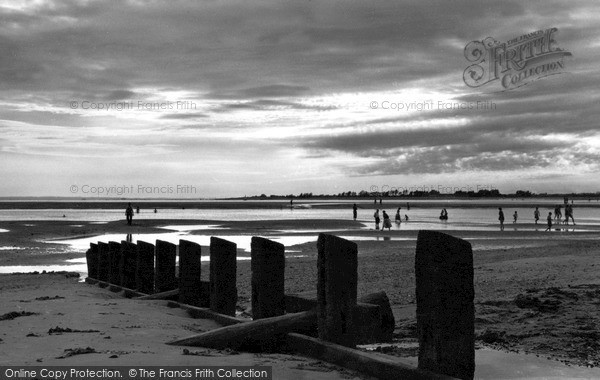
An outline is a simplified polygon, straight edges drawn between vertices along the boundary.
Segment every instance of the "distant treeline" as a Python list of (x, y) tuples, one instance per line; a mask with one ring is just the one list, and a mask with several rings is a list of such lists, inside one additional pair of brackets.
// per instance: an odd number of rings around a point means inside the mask
[(400, 192), (395, 190), (383, 192), (369, 192), (364, 190), (357, 192), (353, 191), (343, 192), (336, 194), (322, 194), (306, 193), (282, 195), (268, 195), (264, 194), (244, 197), (244, 199), (293, 199), (326, 198), (338, 199), (339, 198), (397, 198), (401, 199), (406, 198), (509, 198), (546, 197), (551, 198), (561, 197), (592, 198), (596, 198), (600, 197), (600, 192), (592, 193), (561, 193), (557, 194), (541, 193), (535, 193), (530, 191), (518, 190), (514, 193), (506, 194), (502, 194), (499, 190), (495, 189), (489, 190), (485, 189), (481, 189), (477, 191), (457, 191), (453, 193), (441, 193), (435, 190), (425, 191), (420, 191)]

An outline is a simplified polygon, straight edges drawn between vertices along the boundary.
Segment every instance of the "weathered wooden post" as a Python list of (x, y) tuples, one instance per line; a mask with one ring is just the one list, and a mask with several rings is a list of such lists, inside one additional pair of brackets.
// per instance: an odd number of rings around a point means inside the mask
[(235, 316), (237, 300), (236, 274), (237, 264), (236, 260), (237, 256), (237, 246), (235, 243), (215, 237), (211, 237), (210, 246), (210, 269), (209, 274), (210, 282), (210, 309), (219, 313), (227, 315)]
[(98, 280), (105, 282), (109, 282), (109, 249), (108, 244), (102, 242), (98, 242)]
[(110, 283), (119, 286), (121, 285), (120, 270), (120, 266), (119, 268), (121, 257), (121, 244), (117, 242), (111, 241), (108, 244), (110, 265), (109, 280)]
[(251, 287), (252, 292), (251, 299), (253, 318), (254, 320), (271, 317), (279, 316), (285, 314), (285, 303), (284, 288), (285, 256), (284, 258), (285, 247), (281, 244), (264, 238), (256, 237), (252, 237), (251, 244)]
[(155, 289), (157, 293), (163, 292), (176, 289), (178, 286), (176, 276), (176, 245), (165, 241), (156, 240), (156, 266)]
[(415, 263), (417, 311), (417, 331), (419, 339), (419, 351), (418, 368), (424, 369), (462, 379), (473, 379), (475, 367), (474, 328), (474, 311), (473, 258), (471, 244), (466, 241), (439, 232), (421, 230), (418, 234)]
[(201, 248), (199, 244), (184, 240), (179, 240), (179, 302), (199, 307), (202, 297), (207, 296), (202, 294), (201, 275)]
[(136, 289), (136, 283), (135, 279), (137, 260), (137, 247), (135, 244), (125, 241), (121, 241), (121, 259), (122, 265), (120, 265), (121, 273), (121, 286), (130, 289)]
[(86, 258), (88, 273), (88, 277), (94, 279), (98, 280), (98, 259), (99, 261), (98, 252), (98, 245), (94, 243), (90, 243), (90, 247), (86, 253)]
[(358, 260), (357, 256), (358, 252), (356, 243), (332, 235), (320, 234), (317, 242), (318, 258), (317, 303), (318, 327), (319, 339), (354, 348), (356, 344), (354, 312), (357, 302)]
[(154, 265), (155, 261), (154, 257), (155, 249), (154, 245), (143, 241), (138, 241), (137, 246), (138, 250), (137, 257), (136, 273), (135, 277), (136, 283), (136, 289), (140, 292), (148, 294), (152, 294), (154, 291)]

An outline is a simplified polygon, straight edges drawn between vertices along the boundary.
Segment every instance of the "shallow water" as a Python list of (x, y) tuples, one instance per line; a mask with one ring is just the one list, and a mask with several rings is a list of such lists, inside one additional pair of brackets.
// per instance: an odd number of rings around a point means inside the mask
[[(193, 220), (236, 221), (281, 220), (305, 220), (309, 219), (330, 220), (350, 220), (352, 216), (352, 209), (333, 209), (313, 208), (289, 210), (289, 208), (281, 209), (174, 209), (161, 209), (158, 213), (142, 209), (140, 213), (134, 215), (134, 220), (167, 219), (175, 221), (184, 219)], [(421, 229), (430, 229), (493, 230), (492, 225), (498, 224), (498, 212), (495, 208), (481, 207), (447, 208), (450, 220), (443, 222), (439, 220), (440, 209), (420, 208), (414, 204), (409, 211), (401, 204), (400, 214), (403, 222), (397, 227), (395, 223), (393, 228), (410, 230)], [(83, 209), (65, 209), (21, 210), (8, 209), (0, 211), (0, 221), (56, 220), (85, 221), (97, 224), (125, 220), (123, 210)], [(574, 216), (577, 223), (600, 226), (600, 208), (586, 207), (575, 207)], [(534, 227), (533, 213), (534, 208), (516, 206), (504, 210), (506, 225), (512, 224), (514, 211), (518, 213), (518, 223), (526, 223)], [(368, 209), (358, 209), (358, 221), (366, 224), (368, 228), (374, 228), (373, 211), (370, 204)], [(387, 211), (393, 221), (398, 205), (388, 205), (380, 208)], [(540, 210), (540, 224), (545, 225), (546, 217), (552, 209), (543, 207)], [(178, 230), (183, 231), (186, 226), (178, 226)], [(406, 214), (409, 218), (408, 222), (404, 221)], [(206, 225), (198, 228), (210, 228)]]
[(169, 226), (164, 226), (158, 227), (164, 229), (177, 231), (181, 232), (199, 230), (210, 230), (227, 229), (218, 225), (167, 225)]
[[(175, 208), (161, 209), (156, 213), (149, 209), (134, 215), (134, 219), (172, 219), (172, 224), (161, 226), (165, 233), (132, 234), (131, 242), (144, 241), (155, 244), (158, 239), (178, 244), (181, 239), (191, 241), (204, 246), (210, 246), (210, 235), (202, 232), (210, 230), (211, 235), (234, 242), (243, 253), (238, 257), (249, 257), (252, 234), (229, 235), (218, 221), (299, 220), (317, 219), (322, 220), (351, 220), (352, 209), (328, 209), (310, 207), (312, 203), (321, 205), (328, 202), (311, 202), (307, 208), (297, 209), (188, 209)], [(419, 208), (419, 201), (411, 201), (411, 210), (405, 208), (406, 202), (400, 202), (395, 205), (387, 204), (383, 207), (394, 221), (397, 205), (401, 206), (402, 224), (392, 223), (392, 231), (436, 230), (441, 231), (498, 231), (497, 209), (488, 206), (497, 200), (474, 200), (468, 205), (477, 204), (483, 207), (447, 208), (449, 221), (439, 221), (440, 209)], [(84, 210), (78, 209), (26, 210), (0, 209), (0, 228), (3, 220), (22, 220), (25, 227), (35, 227), (29, 220), (67, 220), (78, 221), (69, 226), (73, 228), (84, 227), (81, 223), (102, 224), (112, 221), (124, 220), (123, 210), (92, 209)], [(277, 228), (276, 222), (267, 238), (281, 243), (285, 246), (287, 257), (295, 252), (287, 247), (299, 244), (316, 242), (319, 233), (325, 231), (336, 233), (349, 240), (380, 241), (398, 241), (415, 240), (415, 237), (385, 236), (385, 232), (378, 232), (376, 236), (353, 236), (352, 229), (320, 229), (295, 227), (289, 228)], [(533, 222), (533, 208), (520, 206), (525, 202), (531, 204), (532, 200), (513, 200), (514, 208), (505, 208), (505, 231), (545, 231), (545, 216), (551, 209), (540, 207), (541, 220), (537, 226)], [(578, 226), (554, 226), (552, 233), (600, 231), (600, 208), (575, 206), (575, 216)], [(127, 241), (127, 234), (106, 234), (97, 236), (73, 239), (46, 241), (65, 245), (64, 251), (86, 252), (91, 242)], [(358, 209), (358, 220), (363, 225), (354, 229), (359, 235), (364, 235), (366, 230), (375, 232), (373, 217), (373, 203), (358, 203), (366, 208)], [(80, 272), (81, 268), (65, 269), (81, 263), (66, 263), (57, 267), (12, 267), (0, 268), (0, 273), (31, 270), (72, 270)], [(207, 221), (206, 224), (186, 225), (176, 224), (181, 219)], [(6, 244), (0, 251), (24, 249)], [(464, 239), (484, 242), (488, 238), (476, 236)], [(512, 215), (516, 209), (519, 216), (517, 224), (513, 224)], [(531, 236), (530, 240), (546, 239), (546, 235)], [(497, 235), (493, 239), (511, 240), (509, 236)], [(327, 203), (339, 203), (348, 201), (336, 200)], [(403, 219), (406, 214), (409, 218), (408, 222)], [(1, 227), (0, 232), (10, 232)], [(440, 200), (440, 207), (444, 207), (444, 202)], [(508, 200), (501, 200), (505, 205)], [(545, 203), (549, 200), (539, 199)]]
[[(67, 260), (59, 264), (51, 265), (32, 265), (10, 266), (0, 266), (0, 274), (41, 272), (45, 271), (50, 272), (64, 271), (80, 273), (80, 281), (84, 281), (88, 274), (86, 258), (84, 257)], [(237, 255), (236, 261), (249, 261), (251, 256), (241, 256)], [(301, 258), (308, 257), (307, 255), (289, 254), (286, 258)], [(204, 254), (201, 258), (201, 262), (210, 262), (210, 257)], [(287, 253), (298, 252), (296, 251), (291, 251)], [(176, 260), (178, 263), (178, 256)]]
[[(135, 243), (142, 241), (155, 244), (156, 240), (166, 241), (178, 245), (180, 240), (190, 241), (205, 246), (209, 246), (211, 236), (217, 237), (235, 243), (237, 248), (249, 253), (251, 240), (254, 235), (203, 235), (189, 234), (184, 231), (179, 231), (175, 232), (138, 234), (131, 234), (131, 242)], [(90, 247), (90, 243), (115, 241), (119, 242), (127, 240), (127, 234), (105, 234), (103, 235), (73, 239), (46, 241), (49, 243), (70, 245), (71, 250), (84, 252)], [(316, 241), (317, 235), (272, 236), (268, 236), (269, 239), (280, 243), (287, 247), (312, 241)]]

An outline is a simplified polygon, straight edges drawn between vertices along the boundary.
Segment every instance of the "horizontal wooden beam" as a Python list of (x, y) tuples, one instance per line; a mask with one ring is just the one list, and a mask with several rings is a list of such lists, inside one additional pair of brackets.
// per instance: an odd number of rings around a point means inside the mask
[(228, 326), (241, 323), (248, 322), (250, 321), (246, 320), (240, 319), (227, 315), (218, 313), (207, 308), (198, 307), (194, 306), (171, 301), (168, 304), (168, 306), (173, 307), (179, 307), (185, 310), (189, 313), (192, 318), (201, 319), (211, 319), (224, 326)]
[(170, 345), (195, 346), (219, 349), (243, 349), (260, 352), (271, 351), (279, 347), (286, 334), (290, 332), (297, 332), (312, 331), (316, 329), (317, 321), (317, 315), (316, 310), (312, 310), (298, 313), (287, 314), (280, 316), (264, 318), (244, 323), (227, 326), (192, 336), (167, 343)]
[(455, 378), (444, 375), (422, 370), (407, 364), (401, 363), (395, 358), (373, 353), (369, 353), (360, 351), (300, 334), (294, 333), (288, 333), (286, 337), (287, 348), (306, 356), (325, 361), (375, 377), (384, 380), (394, 379), (413, 380), (451, 380)]

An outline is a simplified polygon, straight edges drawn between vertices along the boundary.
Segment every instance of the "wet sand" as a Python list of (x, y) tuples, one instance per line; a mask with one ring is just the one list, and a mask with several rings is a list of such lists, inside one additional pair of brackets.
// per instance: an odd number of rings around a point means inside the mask
[[(500, 350), (526, 353), (577, 366), (596, 367), (600, 365), (600, 316), (597, 312), (600, 306), (600, 243), (597, 232), (575, 232), (509, 231), (497, 231), (441, 231), (470, 241), (474, 249), (476, 321), (477, 346)], [(208, 224), (228, 227), (230, 230), (201, 230), (192, 233), (211, 235), (238, 234), (276, 236), (284, 229), (292, 229), (298, 234), (315, 230), (332, 231), (335, 235), (354, 237), (359, 247), (359, 296), (381, 290), (388, 294), (396, 317), (395, 347), (385, 349), (386, 353), (406, 357), (415, 357), (414, 257), (417, 231), (376, 231), (364, 229), (360, 223), (352, 221), (280, 221), (236, 222), (203, 221), (141, 220), (128, 227), (122, 221), (99, 224), (84, 222), (3, 222), (0, 227), (10, 231), (2, 233), (3, 245), (24, 246), (24, 250), (0, 252), (0, 265), (48, 264), (69, 258), (83, 257), (84, 252), (71, 252), (63, 245), (40, 243), (44, 240), (109, 233), (160, 233), (166, 231), (159, 226)], [(316, 286), (316, 243), (310, 242), (287, 248), (306, 257), (286, 259), (286, 293), (293, 293), (314, 290)], [(239, 311), (250, 312), (250, 263), (238, 260)], [(8, 293), (11, 300), (35, 299), (17, 289)], [(136, 302), (122, 301), (131, 308), (126, 313), (144, 315)], [(66, 293), (83, 294), (89, 285), (81, 284)], [(102, 350), (127, 350), (116, 344)], [(103, 297), (105, 290), (94, 289), (95, 297)], [(203, 278), (208, 279), (208, 265), (203, 266)], [(4, 345), (0, 345), (4, 351), (7, 339), (2, 337)], [(163, 347), (147, 349), (159, 352)], [(91, 328), (83, 326), (68, 326), (74, 328)], [(1, 292), (4, 302), (7, 293)], [(110, 310), (113, 305), (104, 305)]]

